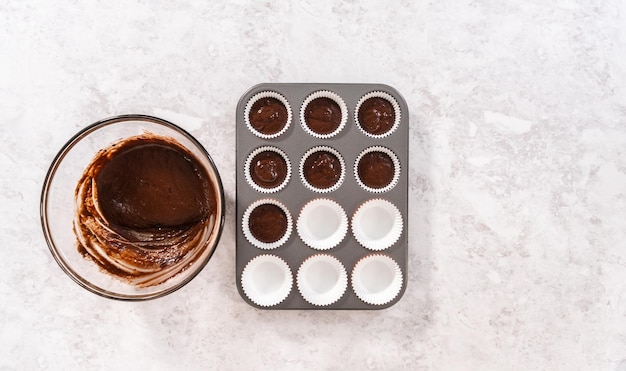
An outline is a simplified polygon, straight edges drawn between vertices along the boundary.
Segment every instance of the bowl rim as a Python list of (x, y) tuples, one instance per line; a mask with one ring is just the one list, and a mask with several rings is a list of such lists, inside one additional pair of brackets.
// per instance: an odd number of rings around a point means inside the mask
[[(196, 138), (183, 128), (169, 121), (153, 116), (141, 114), (122, 114), (99, 120), (85, 127), (72, 136), (61, 148), (53, 159), (44, 179), (40, 201), (40, 219), (45, 240), (52, 255), (63, 272), (84, 289), (102, 297), (123, 301), (145, 301), (165, 296), (174, 292), (186, 285), (201, 272), (211, 259), (220, 241), (225, 223), (225, 199), (223, 183), (217, 167), (212, 158), (205, 148)], [(160, 125), (176, 131), (194, 144), (206, 158), (215, 173), (215, 177), (219, 192), (217, 192), (221, 206), (218, 210), (220, 214), (214, 222), (219, 223), (215, 244), (205, 259), (184, 279), (175, 285), (162, 291), (138, 295), (130, 295), (117, 293), (97, 287), (77, 273), (67, 264), (58, 251), (53, 241), (52, 234), (47, 219), (48, 193), (53, 179), (60, 164), (73, 147), (81, 140), (98, 129), (124, 121), (144, 121)]]

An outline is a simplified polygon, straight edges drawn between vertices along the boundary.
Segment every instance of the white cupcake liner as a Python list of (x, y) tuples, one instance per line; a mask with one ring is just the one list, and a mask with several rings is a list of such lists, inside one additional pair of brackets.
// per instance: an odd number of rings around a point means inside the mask
[[(399, 125), (401, 117), (401, 112), (400, 107), (397, 101), (393, 96), (388, 93), (381, 91), (373, 91), (363, 96), (358, 102), (355, 108), (354, 115), (355, 122), (357, 126), (361, 131), (365, 135), (372, 138), (384, 138), (392, 134), (396, 130)], [(392, 106), (394, 110), (395, 114), (395, 119), (393, 124), (391, 128), (385, 133), (377, 135), (367, 132), (361, 125), (359, 121), (359, 111), (361, 106), (367, 99), (376, 97), (381, 98), (387, 100)]]
[[(277, 137), (285, 133), (288, 129), (291, 123), (292, 119), (292, 110), (290, 105), (287, 99), (282, 95), (276, 92), (272, 91), (264, 91), (258, 93), (251, 97), (245, 107), (244, 117), (244, 121), (249, 130), (255, 135), (263, 139), (272, 139)], [(252, 106), (255, 103), (259, 100), (264, 98), (274, 98), (282, 102), (285, 107), (287, 111), (287, 120), (283, 128), (279, 131), (275, 133), (271, 134), (265, 134), (258, 131), (253, 127), (250, 121), (249, 116)]]
[(241, 285), (245, 294), (251, 301), (260, 306), (267, 307), (277, 305), (286, 299), (291, 291), (293, 284), (293, 277), (291, 269), (285, 261), (277, 256), (269, 254), (264, 254), (256, 257), (249, 261), (244, 268), (241, 277)]
[(318, 254), (308, 257), (300, 266), (297, 273), (297, 287), (302, 297), (311, 304), (318, 306), (327, 306), (332, 304), (339, 300), (345, 292), (348, 284), (348, 279), (346, 270), (342, 263), (336, 258), (327, 254)]
[[(400, 163), (398, 158), (393, 151), (385, 147), (379, 146), (373, 146), (367, 148), (361, 152), (358, 156), (355, 161), (353, 170), (357, 183), (364, 189), (370, 192), (375, 193), (383, 193), (388, 191), (395, 187), (399, 180), (401, 169)], [(363, 182), (360, 178), (358, 172), (358, 167), (359, 163), (363, 156), (372, 152), (382, 152), (388, 155), (391, 159), (393, 163), (394, 167), (394, 173), (393, 177), (391, 181), (387, 186), (380, 188), (373, 188), (366, 185)]]
[[(291, 164), (287, 155), (285, 152), (278, 148), (273, 146), (262, 146), (253, 151), (247, 158), (244, 166), (245, 178), (248, 184), (254, 189), (259, 192), (264, 193), (273, 193), (277, 192), (281, 190), (286, 186), (289, 181), (291, 177)], [(277, 186), (272, 188), (265, 188), (258, 185), (252, 178), (250, 174), (250, 168), (252, 159), (257, 155), (266, 151), (271, 151), (277, 153), (285, 160), (286, 166), (286, 174), (285, 178), (283, 182)]]
[(351, 223), (352, 232), (356, 240), (363, 246), (368, 249), (376, 251), (384, 250), (388, 248), (398, 241), (402, 233), (403, 227), (403, 222), (402, 215), (397, 207), (389, 201), (381, 199), (371, 199), (364, 203), (357, 209), (352, 218)]
[(397, 297), (403, 285), (403, 275), (400, 267), (390, 256), (379, 254), (374, 254), (361, 258), (355, 265), (352, 271), (351, 277), (352, 287), (356, 295), (364, 302), (373, 305), (383, 305), (387, 304)]
[[(342, 156), (340, 152), (331, 147), (327, 146), (318, 146), (310, 149), (302, 156), (299, 167), (299, 172), (300, 178), (305, 187), (312, 191), (320, 193), (327, 193), (332, 192), (338, 189), (342, 184), (345, 179), (346, 170), (346, 166)], [(324, 151), (329, 152), (336, 156), (340, 163), (341, 169), (340, 176), (338, 180), (333, 186), (326, 188), (319, 188), (314, 186), (307, 181), (304, 175), (304, 166), (305, 162), (309, 156), (316, 152), (321, 152), (319, 151)]]
[[(343, 99), (336, 93), (326, 90), (320, 90), (309, 95), (303, 102), (300, 111), (300, 122), (303, 129), (312, 136), (321, 139), (327, 139), (333, 137), (343, 130), (346, 125), (348, 117), (348, 111), (347, 106)], [(320, 134), (315, 132), (309, 128), (306, 122), (305, 113), (307, 107), (310, 102), (318, 98), (328, 98), (333, 100), (339, 105), (342, 117), (339, 125), (335, 131), (325, 134)]]
[(329, 199), (320, 198), (309, 201), (301, 210), (297, 222), (297, 232), (303, 242), (311, 248), (319, 250), (328, 250), (338, 245), (346, 235), (348, 227), (348, 219), (344, 210), (337, 202)]
[[(261, 199), (252, 203), (245, 211), (242, 218), (242, 231), (247, 240), (253, 245), (261, 249), (266, 250), (274, 249), (284, 244), (290, 238), (293, 228), (292, 216), (286, 206), (274, 199)], [(287, 220), (287, 227), (283, 236), (278, 240), (274, 242), (268, 243), (259, 240), (251, 233), (249, 226), (249, 219), (252, 212), (256, 207), (265, 204), (270, 204), (278, 206), (285, 213)]]

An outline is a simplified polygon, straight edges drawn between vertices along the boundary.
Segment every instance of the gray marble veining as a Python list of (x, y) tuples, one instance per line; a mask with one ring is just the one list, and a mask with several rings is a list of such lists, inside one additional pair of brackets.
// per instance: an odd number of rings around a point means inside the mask
[[(266, 369), (507, 370), (626, 370), (626, 3), (618, 0), (592, 1), (573, 0), (512, 2), (474, 1), (313, 1), (291, 2), (249, 1), (216, 2), (196, 1), (8, 1), (0, 5), (0, 188), (2, 248), (0, 252), (0, 369), (209, 369), (232, 370)], [(409, 284), (404, 298), (388, 310), (347, 312), (259, 311), (240, 299), (235, 283), (235, 157), (235, 107), (240, 95), (260, 82), (379, 82), (394, 86), (404, 95), (410, 110)], [(145, 113), (168, 119), (190, 131), (208, 149), (220, 170), (227, 196), (227, 222), (219, 248), (203, 272), (184, 288), (165, 298), (137, 304), (109, 301), (86, 292), (64, 275), (52, 258), (43, 239), (39, 219), (39, 193), (51, 159), (71, 135), (93, 121), (123, 113)]]

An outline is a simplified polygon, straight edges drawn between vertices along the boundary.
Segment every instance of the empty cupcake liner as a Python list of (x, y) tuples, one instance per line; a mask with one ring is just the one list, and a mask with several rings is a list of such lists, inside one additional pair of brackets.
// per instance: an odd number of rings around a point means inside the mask
[[(348, 111), (347, 106), (343, 99), (337, 94), (331, 91), (325, 90), (320, 90), (311, 94), (303, 101), (300, 112), (300, 120), (302, 128), (309, 134), (314, 137), (321, 139), (331, 138), (341, 132), (346, 125), (348, 117)], [(305, 114), (308, 104), (316, 98), (328, 98), (336, 102), (339, 106), (342, 115), (340, 123), (336, 130), (330, 133), (321, 134), (314, 131), (307, 125)]]
[[(261, 249), (267, 250), (274, 249), (284, 244), (289, 239), (293, 229), (292, 217), (287, 207), (277, 200), (271, 199), (261, 199), (252, 203), (245, 211), (242, 218), (242, 230), (245, 237), (251, 244)], [(287, 219), (287, 227), (285, 232), (279, 240), (269, 243), (258, 240), (252, 233), (249, 226), (250, 216), (254, 209), (265, 204), (270, 204), (278, 206), (285, 214)]]
[[(251, 97), (246, 105), (244, 115), (244, 121), (247, 127), (252, 133), (260, 138), (265, 139), (272, 139), (278, 137), (283, 134), (287, 131), (291, 123), (292, 119), (292, 110), (290, 105), (287, 99), (282, 95), (276, 92), (272, 91), (264, 91), (258, 93)], [(249, 116), (252, 107), (254, 103), (263, 98), (274, 98), (280, 101), (285, 107), (287, 111), (287, 119), (285, 124), (283, 128), (279, 131), (275, 133), (271, 134), (265, 134), (258, 131), (253, 127), (250, 121)]]
[[(346, 167), (345, 162), (340, 152), (331, 147), (327, 146), (317, 146), (308, 150), (302, 157), (299, 166), (299, 172), (300, 178), (305, 187), (312, 191), (320, 193), (329, 193), (334, 191), (338, 189), (342, 184), (345, 178), (346, 171)], [(341, 171), (340, 176), (338, 180), (335, 184), (330, 187), (326, 188), (320, 188), (313, 185), (306, 179), (304, 172), (304, 166), (306, 161), (309, 156), (317, 152), (323, 152), (323, 151), (331, 153), (336, 156), (339, 161), (341, 167)]]
[[(396, 130), (399, 125), (401, 118), (401, 112), (400, 107), (396, 99), (391, 95), (385, 92), (381, 91), (373, 91), (363, 96), (358, 102), (355, 108), (354, 115), (355, 122), (363, 134), (369, 137), (374, 138), (384, 138), (392, 134)], [(359, 121), (359, 111), (363, 103), (370, 98), (380, 98), (384, 99), (389, 102), (392, 106), (394, 110), (395, 116), (394, 122), (391, 128), (386, 132), (382, 134), (373, 134), (368, 132), (364, 129)]]
[(352, 271), (351, 280), (353, 290), (357, 296), (364, 302), (373, 305), (385, 305), (392, 301), (400, 293), (403, 283), (403, 275), (400, 267), (390, 256), (379, 254), (374, 254), (362, 258), (356, 263)]
[(315, 199), (308, 202), (301, 210), (297, 222), (297, 232), (303, 242), (310, 247), (319, 250), (328, 250), (338, 245), (346, 235), (348, 227), (348, 219), (344, 210), (337, 202), (329, 199)]
[[(381, 146), (373, 146), (367, 148), (361, 152), (358, 156), (355, 161), (353, 170), (357, 183), (364, 189), (370, 192), (375, 193), (383, 193), (389, 191), (395, 187), (399, 180), (401, 169), (400, 161), (393, 151), (385, 147)], [(365, 155), (372, 152), (380, 152), (384, 153), (388, 155), (392, 161), (394, 166), (394, 173), (391, 181), (384, 187), (378, 188), (374, 188), (366, 185), (361, 179), (358, 172), (358, 167), (361, 160)]]
[(336, 258), (327, 254), (319, 254), (308, 257), (300, 266), (297, 273), (297, 287), (302, 297), (308, 302), (317, 306), (325, 306), (333, 304), (341, 298), (345, 292), (348, 284), (347, 272), (342, 263)]
[[(247, 158), (245, 164), (244, 170), (247, 183), (254, 189), (259, 192), (264, 193), (271, 193), (278, 192), (286, 186), (290, 179), (292, 170), (291, 168), (291, 164), (288, 157), (285, 152), (278, 148), (273, 146), (262, 146), (253, 151)], [(284, 180), (280, 184), (275, 187), (270, 188), (266, 188), (261, 186), (256, 183), (250, 174), (251, 168), (251, 163), (254, 157), (259, 154), (266, 151), (271, 151), (276, 153), (280, 155), (284, 160), (286, 164), (286, 175)]]
[(265, 307), (273, 306), (279, 304), (286, 299), (291, 291), (293, 284), (293, 277), (291, 269), (285, 261), (276, 255), (267, 254), (257, 256), (248, 262), (244, 268), (241, 277), (241, 286), (245, 294), (251, 301), (260, 306)]
[(382, 199), (371, 199), (360, 205), (353, 215), (351, 222), (352, 233), (357, 241), (363, 246), (368, 249), (378, 251), (383, 250), (388, 248), (398, 241), (402, 233), (403, 227), (403, 222), (402, 215), (397, 207), (389, 201)]

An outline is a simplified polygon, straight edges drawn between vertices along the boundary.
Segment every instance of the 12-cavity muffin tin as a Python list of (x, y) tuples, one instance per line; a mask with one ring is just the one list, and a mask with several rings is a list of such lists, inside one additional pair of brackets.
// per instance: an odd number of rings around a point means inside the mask
[(255, 86), (242, 96), (237, 106), (236, 201), (237, 232), (236, 239), (236, 280), (241, 297), (254, 307), (266, 309), (382, 309), (395, 304), (406, 290), (408, 250), (407, 190), (408, 184), (408, 108), (402, 96), (392, 87), (380, 84), (282, 84), (267, 83)]

